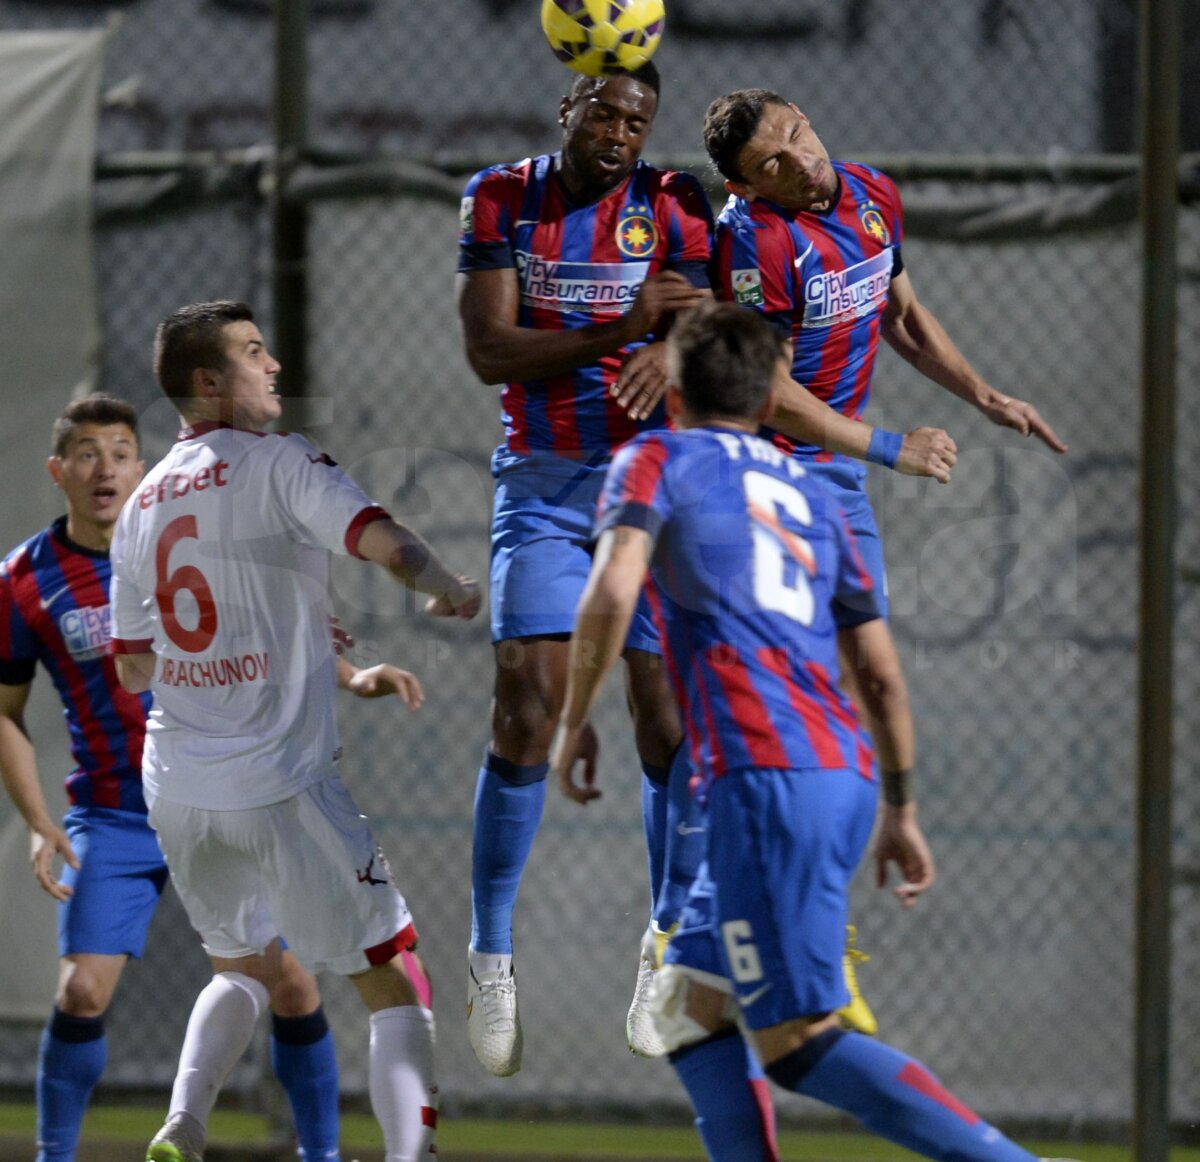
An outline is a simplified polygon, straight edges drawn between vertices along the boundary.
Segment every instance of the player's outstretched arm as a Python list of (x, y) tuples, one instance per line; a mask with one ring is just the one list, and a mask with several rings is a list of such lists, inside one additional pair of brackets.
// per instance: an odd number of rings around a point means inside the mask
[(969, 363), (933, 314), (919, 302), (907, 273), (903, 272), (892, 281), (889, 304), (882, 323), (882, 332), (889, 345), (924, 376), (977, 408), (995, 424), (1011, 428), (1025, 436), (1035, 436), (1055, 452), (1064, 453), (1068, 448), (1032, 404), (1002, 394), (990, 386)]
[(425, 608), (432, 616), (457, 617), (466, 620), (474, 618), (481, 608), (482, 598), (478, 581), (450, 572), (432, 548), (420, 535), (388, 518), (381, 518), (365, 526), (356, 545), (359, 555), (383, 567), (396, 580), (407, 587), (430, 596)]
[(767, 422), (788, 438), (860, 459), (884, 463), (902, 474), (931, 477), (942, 483), (948, 482), (956, 460), (956, 443), (944, 430), (933, 428), (919, 428), (901, 437), (842, 415), (793, 379), (782, 361), (773, 383), (774, 409)]
[(593, 324), (579, 329), (543, 330), (518, 325), (519, 289), (516, 273), (512, 268), (468, 272), (457, 276), (456, 288), (459, 314), (463, 329), (466, 354), (471, 367), (484, 383), (495, 384), (524, 381), (571, 373), (650, 335), (664, 315), (691, 307), (710, 295), (707, 290), (695, 287), (677, 272), (660, 272), (644, 282), (630, 311), (613, 322)]
[(9, 796), (27, 824), (31, 839), (30, 858), (39, 886), (57, 900), (66, 900), (72, 893), (71, 888), (59, 881), (54, 874), (54, 857), (59, 854), (73, 868), (79, 868), (79, 862), (67, 835), (51, 817), (39, 779), (34, 749), (25, 728), (23, 715), (30, 688), (30, 682), (19, 685), (0, 685), (0, 777)]
[[(597, 744), (587, 718), (605, 677), (621, 654), (649, 563), (652, 544), (650, 534), (636, 527), (619, 525), (604, 532), (597, 545), (593, 566), (577, 611), (570, 650), (566, 696), (551, 750), (550, 762), (565, 795), (583, 805), (602, 794), (594, 785)], [(579, 786), (573, 778), (576, 762), (584, 761), (584, 784)]]

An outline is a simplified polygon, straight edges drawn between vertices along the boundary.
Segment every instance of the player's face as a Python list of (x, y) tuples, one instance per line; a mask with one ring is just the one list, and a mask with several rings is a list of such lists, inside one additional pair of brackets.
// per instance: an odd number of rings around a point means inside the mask
[(761, 198), (789, 209), (806, 209), (828, 202), (836, 193), (838, 180), (826, 150), (813, 130), (809, 119), (793, 105), (784, 106), (771, 104), (766, 106), (753, 137), (742, 149), (737, 163), (744, 181), (726, 183), (731, 192), (748, 199)]
[(74, 528), (84, 525), (97, 529), (112, 529), (122, 507), (143, 475), (145, 463), (140, 459), (135, 435), (126, 424), (101, 425), (84, 423), (77, 426), (64, 455), (51, 457), (48, 467), (53, 478), (66, 496), (69, 520)]
[(657, 105), (657, 97), (652, 88), (628, 76), (613, 76), (602, 85), (585, 91), (574, 100), (564, 98), (560, 111), (560, 122), (564, 129), (562, 153), (564, 181), (574, 196), (601, 197), (624, 181), (637, 163), (648, 137)]
[(222, 405), (223, 417), (235, 426), (258, 431), (280, 416), (282, 407), (274, 385), (282, 367), (266, 349), (265, 342), (257, 326), (250, 321), (240, 321), (224, 326), (226, 367), (214, 376), (217, 393)]

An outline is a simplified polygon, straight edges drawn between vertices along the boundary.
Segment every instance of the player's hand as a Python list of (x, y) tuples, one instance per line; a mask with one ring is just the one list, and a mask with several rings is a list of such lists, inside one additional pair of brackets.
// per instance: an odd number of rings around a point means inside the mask
[(710, 290), (693, 286), (683, 275), (673, 271), (660, 271), (643, 282), (631, 310), (625, 317), (630, 342), (644, 338), (653, 332), (664, 317), (696, 306), (712, 297)]
[(665, 393), (667, 384), (665, 342), (655, 342), (635, 349), (623, 363), (617, 380), (609, 390), (618, 404), (633, 420), (647, 419)]
[[(594, 786), (599, 745), (597, 736), (589, 721), (570, 729), (560, 722), (554, 737), (551, 749), (550, 764), (558, 779), (560, 787), (565, 795), (582, 805), (601, 797), (602, 792)], [(577, 784), (574, 779), (574, 767), (579, 762), (583, 762), (583, 785)]]
[(382, 698), (394, 694), (411, 710), (416, 711), (423, 705), (424, 693), (418, 678), (414, 674), (386, 663), (382, 663), (358, 671), (350, 678), (346, 688), (356, 696), (366, 699)]
[(1011, 428), (1026, 437), (1036, 436), (1055, 452), (1062, 453), (1067, 452), (1067, 446), (1057, 435), (1032, 404), (1015, 398), (996, 395), (980, 409), (994, 424)]
[(438, 617), (454, 617), (465, 620), (473, 619), (480, 611), (482, 604), (482, 595), (478, 581), (461, 575), (455, 578), (454, 589), (430, 598), (426, 603), (425, 611), (428, 615)]
[(932, 885), (936, 875), (932, 854), (917, 822), (915, 804), (910, 803), (902, 807), (884, 806), (873, 851), (876, 870), (876, 886), (883, 889), (888, 884), (888, 864), (894, 862), (901, 874), (902, 882), (892, 890), (903, 907), (911, 907), (920, 895)]
[(956, 442), (944, 430), (935, 428), (918, 428), (905, 435), (895, 466), (896, 471), (906, 475), (932, 477), (942, 483), (948, 483), (957, 458)]
[(56, 878), (54, 874), (53, 862), (56, 855), (61, 855), (66, 863), (77, 871), (80, 866), (79, 860), (66, 833), (58, 826), (50, 824), (39, 830), (31, 829), (30, 858), (34, 873), (40, 887), (58, 901), (66, 901), (73, 893), (73, 889)]

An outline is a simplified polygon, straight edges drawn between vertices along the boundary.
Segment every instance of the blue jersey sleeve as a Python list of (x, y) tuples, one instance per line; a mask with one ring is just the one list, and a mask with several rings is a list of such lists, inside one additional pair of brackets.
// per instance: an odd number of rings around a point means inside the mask
[(621, 525), (643, 529), (650, 534), (652, 543), (656, 541), (663, 525), (670, 514), (668, 491), (662, 484), (668, 450), (658, 433), (648, 433), (631, 442), (619, 451), (608, 471), (599, 503), (593, 536), (597, 539), (608, 529)]

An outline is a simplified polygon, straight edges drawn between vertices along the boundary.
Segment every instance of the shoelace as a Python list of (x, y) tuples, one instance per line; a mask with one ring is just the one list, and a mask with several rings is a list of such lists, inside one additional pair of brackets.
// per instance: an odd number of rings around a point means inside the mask
[(507, 998), (515, 996), (515, 979), (510, 975), (482, 983), (478, 982), (480, 1003), (488, 1030), (492, 1032), (511, 1032), (515, 1027), (515, 1022), (511, 1012), (511, 1005)]

